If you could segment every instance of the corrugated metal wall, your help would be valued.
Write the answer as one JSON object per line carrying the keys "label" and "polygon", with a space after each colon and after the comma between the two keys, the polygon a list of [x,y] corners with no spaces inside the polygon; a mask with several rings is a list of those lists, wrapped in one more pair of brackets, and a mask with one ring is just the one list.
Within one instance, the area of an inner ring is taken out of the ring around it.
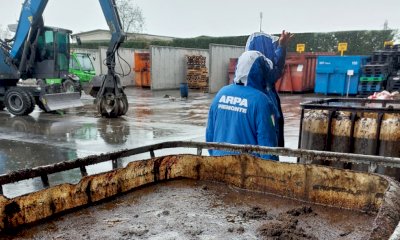
{"label": "corrugated metal wall", "polygon": [[151,46],[150,52],[151,60],[151,74],[152,90],[175,89],[179,88],[180,83],[186,82],[186,68],[187,70],[186,57],[188,55],[201,55],[206,57],[206,65],[209,70],[210,63],[210,56],[208,50],[166,47],[156,46]]}
{"label": "corrugated metal wall", "polygon": [[[119,48],[119,54],[122,59],[119,60],[118,61],[118,56],[116,56],[116,64],[115,68],[116,72],[122,74],[127,75],[121,79],[121,82],[123,86],[134,86],[135,84],[134,80],[135,78],[135,72],[133,71],[134,65],[134,54],[135,52],[139,53],[146,52],[150,52],[147,50],[130,49],[126,48]],[[103,75],[107,73],[107,68],[105,64],[106,55],[107,47],[100,47],[101,71]],[[126,63],[122,60],[123,59],[124,59],[127,63]],[[130,72],[128,76],[127,74]]]}
{"label": "corrugated metal wall", "polygon": [[228,70],[230,58],[237,58],[245,51],[244,47],[224,45],[210,44],[210,51],[211,63],[210,76],[209,81],[210,85],[209,89],[210,93],[215,93],[219,91],[222,87],[228,84],[229,79]]}
{"label": "corrugated metal wall", "polygon": [[[186,82],[186,71],[187,67],[186,60],[186,55],[201,55],[206,57],[206,65],[209,71],[209,89],[210,93],[215,93],[228,83],[228,69],[230,58],[238,58],[244,51],[244,47],[226,45],[210,44],[210,50],[181,48],[158,46],[151,46],[150,50],[151,62],[151,81],[153,90],[178,89],[181,83]],[[88,53],[95,57],[94,66],[97,74],[107,74],[107,68],[105,62],[107,47],[101,47],[97,50],[85,49],[72,49],[77,52]],[[122,74],[121,66],[125,74],[129,73],[130,69],[134,68],[134,52],[138,53],[149,52],[149,50],[143,50],[120,48],[119,55],[128,62],[129,66],[123,61],[116,61],[116,71]],[[123,86],[134,86],[135,72],[132,70],[130,74],[122,79]]]}

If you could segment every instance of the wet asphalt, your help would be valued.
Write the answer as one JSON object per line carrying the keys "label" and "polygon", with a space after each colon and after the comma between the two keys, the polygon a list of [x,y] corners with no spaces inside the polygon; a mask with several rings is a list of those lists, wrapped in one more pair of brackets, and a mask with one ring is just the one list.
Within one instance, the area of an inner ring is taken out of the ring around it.
{"label": "wet asphalt", "polygon": [[[90,96],[85,95],[81,98],[85,106],[55,113],[44,113],[38,107],[30,116],[18,117],[13,116],[6,111],[0,111],[0,175],[12,171],[57,163],[87,156],[143,146],[166,141],[204,141],[207,118],[209,106],[214,95],[190,90],[188,99],[181,99],[179,91],[153,91],[146,89],[128,88],[126,92],[130,106],[127,115],[118,119],[105,119],[98,116],[93,100]],[[300,103],[317,98],[313,95],[289,94],[280,95],[285,118],[285,147],[297,148],[300,122]],[[40,179],[34,179],[4,186],[4,194],[9,198],[42,188]],[[51,184],[80,181],[80,173],[77,169],[49,176]],[[92,174],[113,169],[111,162],[107,162],[88,167],[88,173]],[[156,154],[184,153],[196,153],[196,149],[172,149],[172,150],[156,152]],[[144,154],[119,161],[120,166],[124,166],[130,161],[149,158]],[[292,159],[283,159],[290,162]]]}

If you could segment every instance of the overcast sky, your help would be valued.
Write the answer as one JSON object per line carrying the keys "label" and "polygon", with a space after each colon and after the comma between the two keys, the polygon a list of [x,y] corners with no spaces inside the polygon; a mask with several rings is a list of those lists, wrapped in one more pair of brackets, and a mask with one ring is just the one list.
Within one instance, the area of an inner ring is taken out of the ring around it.
{"label": "overcast sky", "polygon": [[[263,24],[263,31],[270,33],[276,33],[283,29],[295,32],[320,32],[350,30],[373,30],[382,29],[386,19],[390,28],[400,29],[400,0],[382,0],[376,1],[360,0],[266,0],[144,0],[133,0],[137,5],[142,8],[146,21],[145,33],[178,37],[191,37],[203,35],[218,36],[247,35],[259,29],[259,20],[260,12],[263,12],[264,19]],[[44,15],[46,25],[71,29],[74,33],[107,28],[98,0],[50,0]],[[0,11],[0,25],[4,26],[11,23],[15,23],[18,18],[23,0],[0,0],[2,4]]]}

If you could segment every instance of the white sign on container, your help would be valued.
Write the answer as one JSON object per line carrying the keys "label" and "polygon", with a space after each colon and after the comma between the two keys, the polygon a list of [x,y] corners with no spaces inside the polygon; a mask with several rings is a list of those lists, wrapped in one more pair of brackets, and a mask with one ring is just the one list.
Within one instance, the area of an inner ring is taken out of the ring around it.
{"label": "white sign on container", "polygon": [[348,76],[354,76],[354,70],[348,70],[347,73]]}
{"label": "white sign on container", "polygon": [[304,67],[304,65],[300,64],[299,66],[298,64],[297,71],[298,72],[302,72]]}

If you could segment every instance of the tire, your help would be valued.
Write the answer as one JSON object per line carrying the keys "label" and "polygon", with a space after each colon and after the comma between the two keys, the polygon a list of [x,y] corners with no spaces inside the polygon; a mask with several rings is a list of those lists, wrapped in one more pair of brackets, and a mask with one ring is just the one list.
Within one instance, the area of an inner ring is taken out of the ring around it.
{"label": "tire", "polygon": [[11,114],[18,116],[22,116],[30,114],[33,111],[34,107],[34,103],[31,98],[30,93],[27,91],[21,88],[16,87],[12,87],[6,91],[5,98],[4,102],[7,109]]}
{"label": "tire", "polygon": [[5,106],[3,102],[0,102],[0,111],[3,111],[5,107]]}
{"label": "tire", "polygon": [[31,108],[27,111],[30,113],[32,113],[34,111],[36,103],[35,97],[33,95],[30,91],[26,91],[30,98],[32,103],[31,106]]}
{"label": "tire", "polygon": [[125,94],[122,98],[122,101],[124,105],[124,109],[122,113],[122,115],[126,115],[127,111],[128,113],[129,108],[129,104],[127,98],[127,97]]}
{"label": "tire", "polygon": [[74,81],[70,79],[68,79],[63,82],[63,89],[66,93],[70,93],[77,92],[81,93],[81,91],[79,85],[80,84],[78,84]]}

